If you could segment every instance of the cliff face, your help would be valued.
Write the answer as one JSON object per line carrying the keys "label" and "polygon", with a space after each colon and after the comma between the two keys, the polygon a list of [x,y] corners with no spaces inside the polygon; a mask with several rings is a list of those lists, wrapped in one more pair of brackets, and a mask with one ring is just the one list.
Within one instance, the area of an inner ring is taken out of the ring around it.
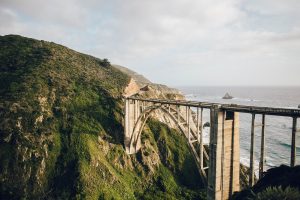
{"label": "cliff face", "polygon": [[[162,98],[175,99],[184,99],[184,97],[181,92],[177,89],[168,87],[168,86],[160,84],[153,83],[142,75],[139,74],[125,67],[118,65],[113,65],[113,66],[129,76],[137,87],[138,88],[142,90],[136,90],[134,91],[140,95],[140,96],[145,97],[159,98],[164,99]],[[133,91],[133,93],[131,95],[135,93]]]}
{"label": "cliff face", "polygon": [[[142,136],[143,148],[137,155],[126,155],[123,148],[123,106],[122,95],[126,92],[137,89],[129,76],[112,66],[106,61],[76,52],[63,46],[48,42],[11,35],[0,37],[0,133],[0,198],[6,198],[17,199],[21,198],[34,199],[46,198],[61,199],[79,198],[84,199],[130,199],[165,198],[188,199],[201,198],[199,190],[200,177],[197,172],[194,162],[183,137],[175,130],[170,128],[155,120],[150,120],[146,126]],[[152,83],[148,83],[150,90],[142,95],[154,95],[153,98],[173,95],[168,92],[164,93],[156,91]],[[125,91],[128,84],[133,86]]]}
{"label": "cliff face", "polygon": [[[114,65],[112,66],[120,70],[126,74],[131,78],[129,83],[125,89],[124,96],[127,97],[132,96],[144,98],[168,99],[179,100],[185,100],[185,98],[182,94],[178,89],[170,88],[164,85],[158,84],[153,83],[147,79],[143,76],[125,67],[118,65]],[[171,121],[159,110],[155,110],[153,114],[152,112],[152,117],[163,123],[168,124],[169,127],[176,129],[179,131],[177,126],[175,122]],[[184,115],[184,111],[182,111],[182,115]]]}
{"label": "cliff face", "polygon": [[118,69],[122,72],[126,74],[135,80],[136,82],[139,86],[139,87],[143,87],[146,84],[151,84],[153,83],[142,75],[137,73],[123,66],[117,65],[113,64],[115,65],[111,65],[114,67]]}

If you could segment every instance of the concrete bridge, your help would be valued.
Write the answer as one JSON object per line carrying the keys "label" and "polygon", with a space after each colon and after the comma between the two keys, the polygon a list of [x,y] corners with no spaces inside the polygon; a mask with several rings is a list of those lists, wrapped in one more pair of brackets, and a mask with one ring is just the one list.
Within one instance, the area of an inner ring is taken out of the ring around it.
{"label": "concrete bridge", "polygon": [[[147,120],[155,110],[159,109],[161,111],[178,126],[178,128],[186,138],[187,142],[196,162],[201,177],[203,182],[207,187],[207,195],[208,199],[229,199],[234,192],[240,190],[240,185],[239,181],[240,175],[240,163],[239,124],[239,113],[248,113],[252,116],[251,131],[250,159],[249,182],[249,186],[255,185],[254,158],[254,147],[255,115],[262,115],[261,130],[261,137],[259,171],[259,179],[263,176],[265,161],[265,119],[266,115],[274,115],[288,117],[292,117],[292,134],[290,158],[290,166],[295,166],[296,160],[296,142],[297,120],[300,116],[300,109],[277,108],[271,107],[260,107],[231,104],[221,104],[205,102],[186,101],[157,99],[148,99],[132,97],[125,98],[125,148],[127,153],[132,154],[137,153],[141,147],[141,134],[144,126]],[[209,145],[205,145],[203,141],[203,110],[207,108],[210,112],[210,134]]]}

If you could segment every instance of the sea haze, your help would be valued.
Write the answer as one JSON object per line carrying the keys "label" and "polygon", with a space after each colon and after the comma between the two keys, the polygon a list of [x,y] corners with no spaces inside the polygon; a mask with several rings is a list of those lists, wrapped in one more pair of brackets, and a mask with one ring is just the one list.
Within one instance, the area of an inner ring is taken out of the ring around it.
{"label": "sea haze", "polygon": [[[231,103],[245,105],[265,106],[274,107],[297,108],[300,103],[300,87],[204,87],[191,86],[187,87],[176,87],[183,92],[187,100],[191,100],[220,103]],[[290,156],[292,128],[292,118],[286,117],[266,116],[266,126],[265,131],[266,145],[265,149],[266,153],[265,156],[267,168],[284,164],[290,165]],[[250,149],[251,116],[250,114],[240,113],[240,159],[242,163],[249,165]],[[256,161],[255,166],[256,174],[258,171],[258,164],[260,152],[261,131],[261,127],[257,126],[255,129],[255,159]],[[299,118],[298,120],[298,132],[296,138],[297,155],[296,164],[300,164],[300,149]],[[235,98],[228,100],[221,99],[227,92]],[[255,125],[261,125],[261,115],[256,115]],[[204,122],[209,121],[209,112],[207,109],[204,113]],[[209,134],[209,129],[205,129],[204,135],[206,143],[208,141]]]}

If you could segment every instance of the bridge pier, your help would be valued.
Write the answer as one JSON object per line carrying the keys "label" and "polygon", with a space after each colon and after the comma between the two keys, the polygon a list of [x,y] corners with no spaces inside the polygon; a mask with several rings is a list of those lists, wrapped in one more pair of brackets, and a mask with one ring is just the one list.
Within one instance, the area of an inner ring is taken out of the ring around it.
{"label": "bridge pier", "polygon": [[229,199],[234,191],[239,191],[240,187],[239,183],[240,159],[239,150],[240,152],[239,141],[239,116],[237,112],[223,111],[219,109],[218,105],[211,108],[211,128],[209,150],[210,159],[209,166],[208,179],[207,198],[210,200],[218,200]]}
{"label": "bridge pier", "polygon": [[[141,147],[141,140],[138,138],[136,138],[141,136],[137,134],[136,135],[136,131],[134,131],[134,128],[138,119],[140,115],[141,108],[138,101],[136,100],[125,99],[125,136],[124,140],[126,153],[129,154],[133,154],[137,152]],[[132,143],[132,141],[136,141],[136,143]]]}

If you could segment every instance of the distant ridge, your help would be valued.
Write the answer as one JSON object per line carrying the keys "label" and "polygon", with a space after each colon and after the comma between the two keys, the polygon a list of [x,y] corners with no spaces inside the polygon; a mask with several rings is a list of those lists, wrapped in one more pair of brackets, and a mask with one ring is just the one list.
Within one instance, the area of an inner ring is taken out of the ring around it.
{"label": "distant ridge", "polygon": [[123,66],[117,65],[111,65],[114,67],[118,69],[124,73],[130,76],[139,84],[151,84],[153,83],[142,75],[135,72]]}
{"label": "distant ridge", "polygon": [[126,74],[135,80],[135,81],[140,88],[144,87],[148,85],[150,85],[153,89],[164,92],[165,93],[180,94],[180,95],[182,94],[181,91],[175,88],[171,88],[165,85],[161,84],[157,84],[152,82],[146,78],[142,75],[127,68],[126,67],[114,64],[112,66],[118,69],[122,72]]}

